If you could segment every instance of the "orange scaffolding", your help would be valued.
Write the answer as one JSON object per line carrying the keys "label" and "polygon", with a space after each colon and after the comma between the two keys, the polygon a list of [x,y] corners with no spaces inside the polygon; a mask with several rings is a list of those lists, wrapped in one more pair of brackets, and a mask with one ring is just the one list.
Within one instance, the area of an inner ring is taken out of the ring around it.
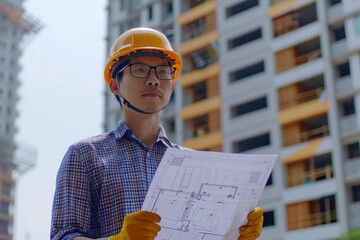
{"label": "orange scaffolding", "polygon": [[[38,32],[42,29],[42,25],[35,17],[28,14],[24,14],[22,10],[15,8],[12,4],[5,0],[0,0],[0,14],[3,15],[8,19],[13,22],[23,31],[24,35],[24,37],[31,35]],[[25,40],[21,41],[25,43]],[[24,45],[24,43],[21,44]]]}

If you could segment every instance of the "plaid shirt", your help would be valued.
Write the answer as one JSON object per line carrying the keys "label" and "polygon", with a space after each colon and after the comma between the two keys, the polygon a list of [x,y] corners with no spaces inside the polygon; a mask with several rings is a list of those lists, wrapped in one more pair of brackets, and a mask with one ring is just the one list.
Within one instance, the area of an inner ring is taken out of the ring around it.
{"label": "plaid shirt", "polygon": [[105,237],[118,234],[120,232],[125,215],[140,210],[153,177],[163,155],[168,147],[177,148],[182,148],[173,144],[167,139],[165,131],[161,127],[156,143],[150,148],[146,147],[132,132],[125,123],[121,122],[114,131],[84,140],[70,146],[64,157],[57,175],[56,188],[53,205],[51,231],[51,239],[72,239],[78,236],[93,238]]}

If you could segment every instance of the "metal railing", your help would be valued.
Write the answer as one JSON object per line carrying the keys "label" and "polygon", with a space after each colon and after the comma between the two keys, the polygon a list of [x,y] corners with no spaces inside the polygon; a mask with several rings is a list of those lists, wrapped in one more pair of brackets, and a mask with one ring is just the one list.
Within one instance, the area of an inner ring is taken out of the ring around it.
{"label": "metal railing", "polygon": [[[288,65],[279,67],[278,65],[277,69],[277,72],[282,72],[287,70],[292,69],[299,66],[304,64],[321,57],[321,51],[320,49],[316,49],[316,50],[300,55],[295,57],[293,63],[295,64],[293,65]],[[278,61],[278,62],[282,60],[280,59],[276,60]]]}
{"label": "metal railing", "polygon": [[324,137],[329,135],[329,129],[328,125],[325,125],[320,127],[311,129],[306,131],[303,131],[292,136],[288,137],[284,137],[285,146],[288,146],[300,143],[309,141],[317,138]]}
{"label": "metal railing", "polygon": [[314,89],[296,94],[297,95],[291,95],[280,99],[280,109],[283,109],[303,103],[316,99],[318,99],[323,91],[324,91],[324,87],[321,87]]}
{"label": "metal railing", "polygon": [[327,165],[324,167],[318,168],[303,172],[298,172],[287,177],[287,185],[288,187],[292,187],[301,185],[306,184],[310,184],[313,182],[330,179],[333,178],[333,169],[331,165]]}
{"label": "metal railing", "polygon": [[337,221],[337,217],[336,210],[329,210],[327,211],[315,213],[310,214],[304,217],[295,216],[291,216],[291,218],[288,218],[288,230],[293,230],[311,227],[328,224],[332,223]]}

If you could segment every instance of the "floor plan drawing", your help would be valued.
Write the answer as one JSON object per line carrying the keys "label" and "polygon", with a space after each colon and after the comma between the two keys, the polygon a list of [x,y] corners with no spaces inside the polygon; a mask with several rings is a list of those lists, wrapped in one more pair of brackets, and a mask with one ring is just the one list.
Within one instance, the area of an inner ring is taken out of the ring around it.
{"label": "floor plan drawing", "polygon": [[246,224],[246,216],[256,206],[277,158],[277,155],[253,155],[235,154],[169,149],[165,154],[155,175],[143,205],[143,210],[155,212],[161,216],[161,231],[156,239],[163,240],[170,239],[174,240],[203,239],[215,240],[226,239],[237,239],[239,226]]}

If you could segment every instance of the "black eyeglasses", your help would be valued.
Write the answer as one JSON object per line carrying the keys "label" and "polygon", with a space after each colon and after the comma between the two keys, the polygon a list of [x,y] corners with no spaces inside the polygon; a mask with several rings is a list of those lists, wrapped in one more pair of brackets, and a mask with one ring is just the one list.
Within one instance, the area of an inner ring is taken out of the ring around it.
{"label": "black eyeglasses", "polygon": [[123,69],[120,70],[120,72],[124,70],[128,67],[130,67],[130,72],[133,77],[142,78],[146,78],[150,75],[150,70],[153,69],[155,70],[156,76],[158,79],[165,80],[172,80],[176,69],[174,67],[166,65],[155,66],[151,66],[143,63],[133,63],[135,64],[130,64],[126,65]]}

